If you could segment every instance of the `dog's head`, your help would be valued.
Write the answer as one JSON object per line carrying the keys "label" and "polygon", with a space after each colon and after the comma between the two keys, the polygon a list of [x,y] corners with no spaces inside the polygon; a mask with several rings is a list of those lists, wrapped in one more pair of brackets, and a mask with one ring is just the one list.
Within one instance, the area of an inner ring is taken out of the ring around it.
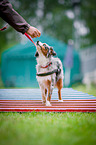
{"label": "dog's head", "polygon": [[48,57],[53,56],[57,55],[56,54],[56,52],[52,49],[54,48],[50,46],[45,43],[40,43],[42,42],[38,41],[37,40],[36,45],[37,50],[35,56],[38,57],[40,55],[38,54],[43,54],[44,56],[48,58]]}

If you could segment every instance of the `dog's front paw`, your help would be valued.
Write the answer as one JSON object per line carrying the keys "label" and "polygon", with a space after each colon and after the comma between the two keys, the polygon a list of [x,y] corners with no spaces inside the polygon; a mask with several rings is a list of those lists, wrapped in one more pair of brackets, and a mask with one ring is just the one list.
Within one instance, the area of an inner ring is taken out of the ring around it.
{"label": "dog's front paw", "polygon": [[46,100],[44,101],[43,99],[42,104],[46,104]]}
{"label": "dog's front paw", "polygon": [[58,102],[63,102],[63,100],[58,100]]}
{"label": "dog's front paw", "polygon": [[51,106],[51,105],[49,101],[46,101],[46,106]]}

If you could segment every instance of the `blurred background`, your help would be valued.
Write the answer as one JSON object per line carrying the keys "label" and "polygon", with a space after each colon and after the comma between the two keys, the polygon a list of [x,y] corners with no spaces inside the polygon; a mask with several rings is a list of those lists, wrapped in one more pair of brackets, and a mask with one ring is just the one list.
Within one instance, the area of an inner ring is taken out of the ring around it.
{"label": "blurred background", "polygon": [[[64,82],[64,87],[80,87],[84,86],[88,89],[93,86],[95,91],[96,83],[96,0],[85,0],[87,1],[81,0],[26,0],[9,0],[15,10],[31,25],[38,28],[42,34],[40,38],[33,39],[35,43],[38,39],[39,40],[48,44],[54,47],[54,49],[57,53],[57,55],[61,60],[63,64],[65,77]],[[11,87],[39,87],[36,78],[36,71],[35,67],[36,65],[36,60],[34,56],[36,49],[34,45],[23,35],[15,31],[9,24],[7,30],[0,32],[0,88]],[[7,24],[0,17],[0,29]]]}

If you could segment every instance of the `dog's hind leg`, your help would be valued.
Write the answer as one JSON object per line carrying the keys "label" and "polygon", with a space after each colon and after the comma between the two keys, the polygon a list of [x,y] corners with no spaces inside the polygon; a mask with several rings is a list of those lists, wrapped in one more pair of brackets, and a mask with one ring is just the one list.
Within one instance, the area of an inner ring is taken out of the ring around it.
{"label": "dog's hind leg", "polygon": [[56,84],[56,85],[58,89],[58,94],[59,100],[57,101],[62,102],[63,102],[61,94],[61,90],[63,86],[63,84],[62,79],[59,79]]}
{"label": "dog's hind leg", "polygon": [[46,102],[46,98],[44,94],[42,94],[42,103],[45,104]]}
{"label": "dog's hind leg", "polygon": [[45,89],[45,97],[47,94],[47,89]]}

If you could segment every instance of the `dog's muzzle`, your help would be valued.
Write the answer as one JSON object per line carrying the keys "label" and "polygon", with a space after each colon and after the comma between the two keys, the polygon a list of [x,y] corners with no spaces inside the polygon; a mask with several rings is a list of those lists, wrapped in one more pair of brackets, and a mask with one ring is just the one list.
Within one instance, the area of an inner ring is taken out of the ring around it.
{"label": "dog's muzzle", "polygon": [[36,44],[38,46],[42,49],[41,44],[40,46],[39,41],[37,41]]}

